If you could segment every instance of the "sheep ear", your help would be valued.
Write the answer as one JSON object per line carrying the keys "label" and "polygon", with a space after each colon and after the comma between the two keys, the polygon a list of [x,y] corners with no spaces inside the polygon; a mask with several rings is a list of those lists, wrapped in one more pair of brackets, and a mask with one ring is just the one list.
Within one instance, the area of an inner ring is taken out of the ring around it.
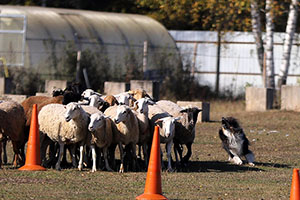
{"label": "sheep ear", "polygon": [[134,94],[134,91],[130,90],[126,92],[129,94]]}
{"label": "sheep ear", "polygon": [[173,119],[173,122],[175,122],[183,118],[181,117],[177,117]]}
{"label": "sheep ear", "polygon": [[133,105],[133,107],[135,110],[138,109],[138,102],[136,100]]}
{"label": "sheep ear", "polygon": [[163,120],[163,118],[159,119],[158,119],[154,122],[156,123],[164,121]]}
{"label": "sheep ear", "polygon": [[145,99],[147,104],[150,105],[154,105],[155,103],[153,100],[147,97]]}
{"label": "sheep ear", "polygon": [[188,112],[186,111],[189,109],[187,109],[180,110],[180,113]]}
{"label": "sheep ear", "polygon": [[134,102],[138,101],[131,95],[129,95],[129,99],[133,100]]}

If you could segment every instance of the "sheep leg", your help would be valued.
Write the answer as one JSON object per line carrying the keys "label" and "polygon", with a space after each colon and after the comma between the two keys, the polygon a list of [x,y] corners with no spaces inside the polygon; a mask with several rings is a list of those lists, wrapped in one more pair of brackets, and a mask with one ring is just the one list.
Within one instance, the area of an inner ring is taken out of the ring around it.
{"label": "sheep leg", "polygon": [[116,144],[112,144],[109,148],[108,150],[109,152],[109,159],[112,165],[112,168],[115,169],[116,169],[115,154],[115,150],[117,145]]}
{"label": "sheep leg", "polygon": [[20,158],[19,143],[15,141],[12,141],[13,146],[14,156],[13,166],[16,168],[20,159]]}
{"label": "sheep leg", "polygon": [[64,144],[63,143],[59,143],[59,147],[60,147],[58,160],[55,167],[57,171],[58,169],[60,172],[61,168],[61,164],[62,158],[64,154]]}
{"label": "sheep leg", "polygon": [[7,150],[6,152],[7,139],[5,138],[2,142],[3,156],[3,164],[7,164]]}
{"label": "sheep leg", "polygon": [[171,153],[173,142],[173,140],[172,140],[166,144],[167,155],[168,163],[168,167],[167,171],[169,172],[173,172],[172,166],[171,164],[172,160]]}
{"label": "sheep leg", "polygon": [[96,172],[97,171],[96,168],[96,156],[95,145],[91,145],[90,148],[91,146],[92,153],[92,157],[93,163],[92,168],[92,172]]}
{"label": "sheep leg", "polygon": [[134,143],[130,143],[131,147],[131,152],[133,159],[133,171],[136,171],[137,167],[137,163],[136,148],[136,144]]}
{"label": "sheep leg", "polygon": [[[173,148],[175,156],[176,162],[177,167],[179,164],[179,160],[180,159],[181,162],[182,160],[182,150],[179,144],[180,143],[174,143],[174,147]],[[178,158],[178,154],[179,155],[179,159]]]}
{"label": "sheep leg", "polygon": [[146,169],[148,166],[149,158],[147,148],[147,143],[144,143],[142,147],[143,147],[143,152]]}
{"label": "sheep leg", "polygon": [[124,163],[123,165],[124,159],[124,153],[123,148],[121,143],[118,144],[118,145],[120,153],[120,161],[121,161],[119,173],[124,173]]}
{"label": "sheep leg", "polygon": [[82,144],[80,144],[80,157],[78,167],[79,171],[81,171],[83,167],[83,155],[84,145]]}
{"label": "sheep leg", "polygon": [[142,145],[138,145],[138,158],[142,159],[141,150]]}
{"label": "sheep leg", "polygon": [[103,149],[104,158],[105,162],[105,166],[108,171],[114,171],[110,168],[109,164],[108,159],[107,157],[109,156],[107,156],[108,154],[108,149],[109,148],[105,147]]}
{"label": "sheep leg", "polygon": [[[0,155],[2,154],[2,142],[0,142]],[[2,168],[2,157],[0,156],[0,168]],[[1,138],[1,134],[0,132],[0,136]]]}
{"label": "sheep leg", "polygon": [[[71,157],[72,161],[72,166],[75,168],[78,166],[76,158],[76,144],[73,144],[69,147],[67,148],[70,148]],[[66,155],[65,153],[64,156]]]}
{"label": "sheep leg", "polygon": [[98,160],[97,165],[96,163],[96,168],[104,169],[102,167],[102,156],[103,152],[101,148],[99,148],[96,146],[95,145],[96,155],[96,160]]}
{"label": "sheep leg", "polygon": [[[41,155],[39,156],[41,156],[42,166],[46,167],[50,167],[47,165],[52,162],[55,156],[55,152],[56,153],[53,148],[50,148],[54,145],[51,145],[53,142],[50,138],[43,134],[41,134],[40,141],[41,139],[40,145],[41,143],[40,151]],[[50,160],[46,161],[46,152],[49,145],[49,159]]]}
{"label": "sheep leg", "polygon": [[188,143],[186,144],[187,150],[187,154],[185,155],[183,159],[183,163],[187,164],[187,163],[189,160],[192,154],[192,143]]}

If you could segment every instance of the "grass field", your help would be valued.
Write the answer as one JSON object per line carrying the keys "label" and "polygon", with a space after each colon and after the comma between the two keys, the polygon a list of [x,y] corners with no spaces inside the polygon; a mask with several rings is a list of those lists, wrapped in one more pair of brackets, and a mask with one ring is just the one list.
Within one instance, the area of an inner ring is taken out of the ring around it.
{"label": "grass field", "polygon": [[[300,158],[300,113],[275,110],[264,112],[245,112],[244,102],[223,102],[215,101],[210,103],[211,110],[210,115],[211,122],[198,124],[196,128],[196,138],[193,147],[193,154],[188,167],[183,170],[172,173],[162,172],[162,186],[163,194],[170,199],[243,199],[266,200],[289,199],[293,168],[299,168]],[[9,163],[0,172],[0,199],[133,199],[144,192],[146,172],[135,173],[131,172],[120,174],[116,172],[108,172],[98,171],[92,174],[88,168],[80,172],[75,169],[69,169],[58,171],[50,169],[43,172],[30,172],[15,170]],[[250,148],[256,156],[256,166],[252,167],[247,165],[237,166],[227,162],[228,156],[222,148],[218,133],[221,124],[220,121],[222,116],[233,116],[239,120],[251,144]]]}

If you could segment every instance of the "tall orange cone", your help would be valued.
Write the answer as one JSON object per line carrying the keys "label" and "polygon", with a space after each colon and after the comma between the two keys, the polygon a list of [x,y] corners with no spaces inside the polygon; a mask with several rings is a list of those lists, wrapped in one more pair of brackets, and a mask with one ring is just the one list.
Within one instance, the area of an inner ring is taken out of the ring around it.
{"label": "tall orange cone", "polygon": [[299,169],[293,169],[292,185],[291,186],[290,200],[300,200],[300,191],[299,176]]}
{"label": "tall orange cone", "polygon": [[36,104],[33,105],[32,114],[30,128],[29,137],[27,146],[26,157],[25,165],[23,167],[19,168],[19,170],[23,170],[38,171],[46,170],[45,168],[41,166],[40,149],[39,129],[38,125],[37,106]]}
{"label": "tall orange cone", "polygon": [[144,192],[145,193],[135,198],[137,199],[142,200],[147,200],[151,199],[156,200],[163,200],[167,199],[166,197],[162,195],[161,180],[161,165],[160,146],[160,142],[159,127],[155,125],[155,129],[151,148],[150,158],[149,162],[148,167],[146,182]]}

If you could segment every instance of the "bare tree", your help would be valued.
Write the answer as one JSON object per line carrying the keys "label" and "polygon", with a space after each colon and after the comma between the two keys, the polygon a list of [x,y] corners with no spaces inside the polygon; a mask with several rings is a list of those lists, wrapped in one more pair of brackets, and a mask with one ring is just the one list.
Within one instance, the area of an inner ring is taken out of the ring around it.
{"label": "bare tree", "polygon": [[255,40],[259,65],[261,70],[261,72],[263,72],[264,56],[264,49],[262,37],[261,24],[261,20],[259,12],[259,8],[257,2],[257,0],[251,0],[251,10],[252,26],[252,30]]}
{"label": "bare tree", "polygon": [[274,26],[273,21],[273,17],[272,8],[273,0],[266,0],[266,8],[265,6],[266,14],[266,44],[265,48],[266,56],[266,71],[267,79],[266,84],[265,86],[269,88],[275,88],[274,68],[274,64],[273,45],[273,28]]}
{"label": "bare tree", "polygon": [[287,80],[287,76],[289,68],[290,62],[290,57],[293,40],[294,35],[297,21],[298,9],[298,0],[292,0],[290,4],[289,13],[286,29],[284,44],[283,49],[283,58],[279,74],[278,87],[281,88],[281,85],[285,85]]}

